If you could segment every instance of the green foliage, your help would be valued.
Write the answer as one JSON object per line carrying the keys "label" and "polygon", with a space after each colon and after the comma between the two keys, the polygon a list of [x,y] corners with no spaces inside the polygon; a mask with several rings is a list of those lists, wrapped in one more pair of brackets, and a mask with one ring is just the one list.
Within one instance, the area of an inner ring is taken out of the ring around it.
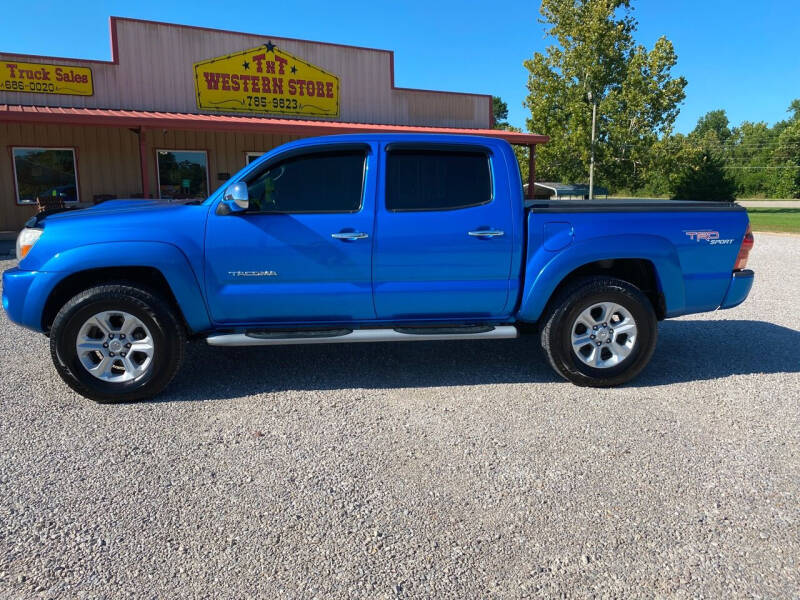
{"label": "green foliage", "polygon": [[717,142],[723,143],[731,137],[731,131],[729,128],[729,120],[724,110],[715,110],[707,113],[699,119],[695,128],[690,135],[699,138],[704,138],[710,134],[713,134],[714,138]]}
{"label": "green foliage", "polygon": [[591,124],[592,104],[597,103],[596,182],[614,188],[641,188],[646,182],[645,175],[650,167],[652,146],[662,137],[669,134],[684,96],[685,78],[672,78],[671,71],[677,60],[672,43],[662,36],[650,50],[633,42],[638,22],[632,17],[630,0],[544,0],[541,7],[542,23],[547,27],[546,34],[555,41],[542,53],[537,52],[524,64],[529,71],[527,106],[532,113],[527,123],[528,130],[551,136],[551,142],[537,150],[538,178],[569,182],[587,181],[591,148]]}
{"label": "green foliage", "polygon": [[[776,123],[772,128],[763,122],[743,122],[740,126],[730,129],[724,110],[711,111],[699,119],[696,127],[685,140],[700,147],[718,161],[726,176],[733,184],[735,197],[759,197],[792,198],[800,197],[800,100],[794,100],[789,108],[792,118]],[[670,165],[662,165],[662,169],[669,169]]]}
{"label": "green foliage", "polygon": [[[529,171],[529,149],[527,146],[513,145],[512,148],[517,159],[523,184],[527,183]],[[495,123],[495,129],[501,129],[509,131],[520,132],[520,129],[507,123]]]}
{"label": "green foliage", "polygon": [[494,128],[499,128],[501,129],[508,125],[507,121],[508,117],[508,108],[507,103],[503,101],[500,97],[492,96],[492,107],[494,124]]}
{"label": "green foliage", "polygon": [[[757,197],[800,198],[800,99],[793,100],[788,109],[790,117],[771,126],[761,122],[744,122],[733,128],[724,110],[713,110],[702,116],[689,135],[673,135],[671,129],[685,95],[686,79],[670,74],[678,61],[672,43],[662,36],[650,50],[633,42],[638,23],[632,16],[632,0],[542,0],[540,20],[552,42],[544,52],[537,52],[524,63],[529,72],[525,105],[530,109],[527,130],[549,135],[552,141],[537,148],[537,179],[584,183],[588,178],[591,149],[592,106],[597,105],[596,182],[615,191],[628,190],[637,195],[725,199],[733,197]],[[495,112],[506,105],[498,98],[493,98]]]}
{"label": "green foliage", "polygon": [[725,171],[723,162],[714,151],[702,146],[689,147],[687,155],[688,161],[678,166],[676,177],[670,191],[673,198],[697,200],[729,201],[734,199],[735,184]]}

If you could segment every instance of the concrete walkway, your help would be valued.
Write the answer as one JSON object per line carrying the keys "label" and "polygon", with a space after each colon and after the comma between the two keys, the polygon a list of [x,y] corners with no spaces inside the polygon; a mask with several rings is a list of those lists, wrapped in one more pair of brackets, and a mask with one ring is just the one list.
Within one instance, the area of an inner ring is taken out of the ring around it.
{"label": "concrete walkway", "polygon": [[800,210],[800,200],[741,200],[736,203],[748,208],[792,208]]}

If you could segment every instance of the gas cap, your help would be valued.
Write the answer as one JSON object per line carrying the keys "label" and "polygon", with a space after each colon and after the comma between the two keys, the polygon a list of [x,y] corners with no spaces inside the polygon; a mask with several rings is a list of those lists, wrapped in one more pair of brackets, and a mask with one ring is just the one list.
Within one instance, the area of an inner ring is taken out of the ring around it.
{"label": "gas cap", "polygon": [[545,250],[555,252],[567,247],[572,243],[574,236],[574,229],[570,222],[545,222],[543,230],[543,235],[544,241],[543,245]]}

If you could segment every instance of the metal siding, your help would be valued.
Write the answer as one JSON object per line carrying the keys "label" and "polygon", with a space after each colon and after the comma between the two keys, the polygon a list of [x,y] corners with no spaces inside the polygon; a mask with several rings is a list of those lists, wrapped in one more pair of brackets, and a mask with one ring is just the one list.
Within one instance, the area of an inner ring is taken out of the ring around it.
{"label": "metal siding", "polygon": [[[127,128],[97,127],[81,127],[0,123],[0,138],[3,142],[5,155],[0,161],[0,231],[17,231],[36,210],[34,206],[16,206],[11,147],[44,145],[76,148],[76,154],[80,200],[90,204],[96,194],[113,194],[121,198],[141,194],[141,181],[138,136]],[[209,193],[224,183],[216,178],[219,172],[227,172],[233,175],[245,166],[245,153],[255,151],[266,152],[277,146],[300,137],[250,133],[240,134],[206,131],[146,130],[146,155],[151,194],[157,198],[158,189],[156,149],[205,150],[208,154]]]}
{"label": "metal siding", "polygon": [[267,35],[250,35],[115,18],[118,65],[107,62],[82,62],[63,59],[27,58],[0,53],[0,60],[11,59],[53,64],[89,66],[92,70],[95,94],[91,96],[48,95],[0,91],[0,104],[17,104],[127,109],[178,112],[198,112],[195,99],[193,64],[198,61],[254,47],[271,40],[284,49],[340,77],[340,120],[353,122],[473,128],[489,128],[488,96],[408,90],[393,87],[393,55],[387,51],[284,39]]}
{"label": "metal siding", "polygon": [[92,202],[95,194],[106,194],[129,195],[141,190],[138,155],[138,137],[127,129],[0,123],[0,137],[5,154],[0,163],[0,231],[18,230],[36,210],[34,206],[16,204],[15,185],[11,152],[11,147],[18,146],[36,147],[40,146],[75,147],[79,193],[81,202]]}

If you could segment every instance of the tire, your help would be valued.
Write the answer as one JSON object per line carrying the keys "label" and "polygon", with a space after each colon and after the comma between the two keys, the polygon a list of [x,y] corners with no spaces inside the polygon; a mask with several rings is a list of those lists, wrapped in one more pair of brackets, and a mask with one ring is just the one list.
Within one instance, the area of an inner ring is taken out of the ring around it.
{"label": "tire", "polygon": [[619,279],[597,276],[578,279],[567,286],[548,306],[541,322],[540,338],[542,347],[552,368],[565,379],[579,386],[600,387],[614,387],[628,382],[640,373],[652,356],[657,341],[657,318],[651,302],[636,286]]}
{"label": "tire", "polygon": [[[76,392],[87,398],[100,403],[130,402],[153,397],[162,391],[172,380],[178,371],[183,360],[186,337],[185,328],[168,302],[153,292],[133,285],[122,283],[104,285],[88,289],[76,295],[63,306],[56,316],[50,331],[50,343],[52,359],[61,378]],[[77,345],[79,337],[82,345],[79,352]],[[97,375],[88,371],[91,366]]]}

